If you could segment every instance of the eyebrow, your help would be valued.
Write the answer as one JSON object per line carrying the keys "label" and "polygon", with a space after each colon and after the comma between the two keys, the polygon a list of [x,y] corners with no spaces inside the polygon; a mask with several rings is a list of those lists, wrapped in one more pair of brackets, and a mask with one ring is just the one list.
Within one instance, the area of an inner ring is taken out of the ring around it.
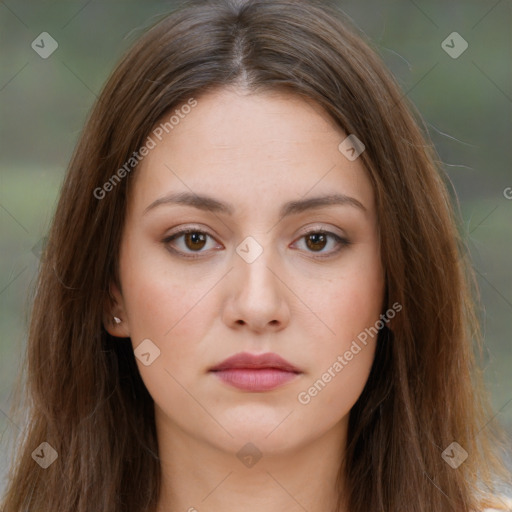
{"label": "eyebrow", "polygon": [[[190,206],[205,211],[216,213],[223,213],[229,215],[233,215],[235,209],[232,205],[209,196],[185,192],[179,193],[172,193],[158,199],[153,202],[144,210],[143,215],[157,207],[163,205],[181,205]],[[355,198],[342,194],[332,194],[287,202],[283,204],[280,210],[280,218],[310,210],[324,207],[337,205],[354,207],[366,213],[368,211],[363,204]]]}

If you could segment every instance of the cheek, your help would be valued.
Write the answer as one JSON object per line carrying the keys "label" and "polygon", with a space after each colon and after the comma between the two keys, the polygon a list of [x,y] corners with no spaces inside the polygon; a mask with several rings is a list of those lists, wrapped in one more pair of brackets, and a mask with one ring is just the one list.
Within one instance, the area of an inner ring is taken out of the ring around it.
{"label": "cheek", "polygon": [[[309,337],[316,353],[319,349],[318,338],[322,339],[323,352],[331,357],[334,352],[348,349],[352,340],[367,328],[375,325],[382,311],[385,283],[384,274],[380,261],[378,252],[369,248],[364,251],[359,251],[345,261],[336,271],[332,273],[333,277],[323,281],[321,286],[315,287],[310,286],[307,292],[308,303],[319,319],[316,323],[318,328],[317,335]],[[307,293],[304,288],[301,294]]]}
{"label": "cheek", "polygon": [[146,261],[131,259],[124,269],[131,269],[124,273],[127,292],[125,305],[129,323],[132,344],[137,356],[137,348],[150,339],[151,364],[145,365],[143,359],[136,358],[138,369],[146,387],[158,407],[165,407],[167,415],[173,415],[173,411],[186,410],[188,419],[199,424],[204,421],[204,411],[195,404],[186,390],[191,388],[190,380],[191,372],[201,372],[201,347],[194,341],[204,339],[208,330],[209,320],[208,314],[212,315],[212,305],[207,294],[212,285],[201,281],[197,283],[188,275],[172,273],[157,264]]}
{"label": "cheek", "polygon": [[364,389],[373,363],[378,335],[375,326],[381,312],[381,288],[378,281],[372,286],[367,281],[359,279],[344,279],[342,288],[332,285],[332,289],[327,289],[323,295],[324,307],[321,311],[322,318],[334,332],[315,338],[315,343],[310,343],[307,352],[314,355],[314,361],[311,365],[309,373],[296,397],[297,402],[302,410],[304,419],[311,429],[321,428],[326,429],[333,426],[348,414]]}
{"label": "cheek", "polygon": [[[163,341],[171,339],[186,326],[190,329],[194,324],[190,318],[196,316],[200,299],[205,293],[204,288],[193,288],[176,280],[170,281],[162,277],[149,277],[138,281],[132,282],[131,299],[126,305],[132,336],[153,336]],[[189,338],[192,333],[188,333]]]}
{"label": "cheek", "polygon": [[372,364],[374,353],[374,347],[369,345],[356,354],[346,365],[337,361],[340,366],[336,367],[336,357],[333,357],[329,364],[324,367],[318,377],[302,388],[296,398],[299,418],[300,418],[301,429],[307,432],[311,432],[313,437],[333,428],[342,421],[347,422],[350,411],[360,396],[366,384]]}
{"label": "cheek", "polygon": [[[153,338],[163,344],[167,343],[187,326],[186,334],[190,338],[193,334],[190,329],[197,325],[197,307],[202,306],[200,302],[210,287],[204,280],[202,276],[177,270],[175,266],[170,264],[170,259],[164,250],[156,249],[150,246],[147,250],[135,248],[134,243],[128,242],[121,261],[121,271],[125,290],[125,306],[130,328],[131,337],[135,344],[140,338]],[[195,321],[191,322],[193,316]]]}
{"label": "cheek", "polygon": [[[141,376],[148,391],[158,405],[164,404],[174,410],[190,407],[190,398],[182,386],[189,388],[190,370],[199,370],[202,362],[200,350],[195,340],[205,339],[209,324],[208,309],[213,308],[207,293],[214,283],[209,284],[185,273],[173,272],[165,258],[151,258],[142,251],[126,251],[123,256],[121,268],[122,281],[125,292],[125,308],[129,325],[131,342],[136,355],[151,353],[149,360],[137,357],[136,362]],[[198,413],[197,421],[201,421],[201,411],[189,411],[192,415]]]}
{"label": "cheek", "polygon": [[385,284],[384,273],[380,259],[380,253],[376,244],[368,244],[365,250],[359,251],[358,257],[353,259],[349,268],[343,275],[336,289],[333,293],[335,302],[340,306],[340,318],[345,324],[353,326],[357,331],[351,334],[356,335],[364,328],[374,324],[382,311]]}
{"label": "cheek", "polygon": [[360,252],[341,269],[336,278],[324,283],[322,290],[316,290],[310,299],[322,321],[330,328],[322,327],[324,334],[317,336],[310,335],[308,341],[308,352],[315,355],[314,363],[311,365],[309,378],[302,387],[302,400],[298,397],[298,402],[312,412],[323,415],[327,422],[336,420],[348,413],[360,395],[367,381],[373,362],[378,334],[376,325],[380,318],[385,285],[383,272],[377,251]]}

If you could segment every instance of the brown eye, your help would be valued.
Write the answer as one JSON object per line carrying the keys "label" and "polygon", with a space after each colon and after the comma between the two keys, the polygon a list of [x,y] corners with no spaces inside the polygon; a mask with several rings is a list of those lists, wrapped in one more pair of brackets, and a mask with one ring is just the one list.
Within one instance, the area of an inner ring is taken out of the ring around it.
{"label": "brown eye", "polygon": [[191,232],[184,234],[184,239],[186,247],[193,251],[202,249],[206,243],[206,237],[204,233],[200,232]]}
{"label": "brown eye", "polygon": [[171,252],[177,253],[185,257],[191,258],[203,256],[210,251],[203,250],[208,243],[208,239],[214,240],[211,235],[198,229],[192,228],[185,228],[166,238],[162,241]]}
{"label": "brown eye", "polygon": [[323,233],[313,233],[306,236],[306,245],[311,249],[315,251],[322,250],[326,246],[327,242],[327,236]]}
{"label": "brown eye", "polygon": [[314,258],[327,258],[335,255],[344,248],[352,244],[349,240],[329,231],[318,230],[316,231],[311,231],[305,234],[300,238],[300,242],[304,241],[305,248],[306,252],[314,253],[318,253]]}

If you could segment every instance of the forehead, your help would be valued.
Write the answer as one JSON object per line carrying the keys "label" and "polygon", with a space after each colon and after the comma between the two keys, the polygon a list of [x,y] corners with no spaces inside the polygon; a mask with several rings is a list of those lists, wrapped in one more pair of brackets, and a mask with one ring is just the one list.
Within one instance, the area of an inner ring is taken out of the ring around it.
{"label": "forehead", "polygon": [[232,203],[247,206],[251,201],[260,206],[275,204],[276,208],[286,199],[296,199],[310,193],[314,195],[337,192],[355,196],[371,210],[373,206],[373,190],[360,159],[349,161],[337,147],[347,136],[318,104],[295,95],[281,92],[249,93],[236,89],[219,89],[195,98],[196,106],[181,110],[179,105],[161,119],[159,137],[150,134],[156,145],[141,162],[134,174],[133,208],[143,209],[160,195],[173,191],[184,191],[200,194],[210,191]]}

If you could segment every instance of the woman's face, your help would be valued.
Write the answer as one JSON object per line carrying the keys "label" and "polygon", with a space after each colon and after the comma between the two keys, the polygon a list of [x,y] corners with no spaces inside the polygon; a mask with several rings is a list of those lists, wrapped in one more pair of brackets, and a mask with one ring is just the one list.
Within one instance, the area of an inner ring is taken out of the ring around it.
{"label": "woman's face", "polygon": [[[235,453],[249,441],[263,452],[275,453],[310,443],[327,434],[345,432],[349,411],[360,395],[367,380],[375,352],[376,336],[361,344],[357,336],[377,323],[383,307],[384,274],[380,258],[377,218],[372,187],[360,159],[337,148],[347,136],[316,105],[292,95],[274,94],[251,95],[235,89],[220,89],[197,98],[196,106],[180,110],[179,121],[150,134],[155,144],[136,169],[119,255],[121,291],[114,287],[121,324],[107,327],[112,334],[131,337],[140,374],[155,403],[157,426]],[[238,354],[276,354],[290,363],[297,372],[273,368],[268,360],[256,365],[243,362],[220,371],[210,371],[228,358]],[[327,204],[326,198],[336,196],[338,201]],[[191,234],[177,234],[181,229],[191,229]]]}

